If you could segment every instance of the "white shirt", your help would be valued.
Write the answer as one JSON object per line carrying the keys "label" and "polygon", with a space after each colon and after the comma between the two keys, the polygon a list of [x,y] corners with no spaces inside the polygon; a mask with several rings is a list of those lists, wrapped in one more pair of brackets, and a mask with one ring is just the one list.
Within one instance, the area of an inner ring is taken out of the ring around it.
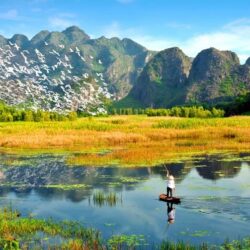
{"label": "white shirt", "polygon": [[172,179],[168,179],[167,183],[167,187],[171,188],[172,189],[176,188],[175,187],[175,181]]}

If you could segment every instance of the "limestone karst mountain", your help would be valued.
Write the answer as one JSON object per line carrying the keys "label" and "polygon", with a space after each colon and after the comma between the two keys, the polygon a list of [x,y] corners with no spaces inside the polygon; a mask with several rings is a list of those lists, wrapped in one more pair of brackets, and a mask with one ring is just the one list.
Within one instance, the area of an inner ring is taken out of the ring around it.
{"label": "limestone karst mountain", "polygon": [[72,26],[61,32],[41,31],[30,40],[25,35],[17,34],[8,40],[0,35],[0,99],[8,104],[19,105],[23,107],[40,108],[52,111],[62,111],[77,110],[91,112],[103,112],[107,101],[119,101],[117,105],[121,107],[168,107],[186,104],[213,104],[234,99],[237,96],[250,90],[250,57],[243,66],[235,53],[228,51],[222,51],[212,48],[203,50],[193,59],[187,56],[177,47],[167,49],[157,53],[147,49],[130,39],[108,38],[102,37],[93,39],[78,27]]}
{"label": "limestone karst mountain", "polygon": [[187,91],[187,95],[186,102],[193,103],[214,103],[234,97],[242,91],[242,88],[245,89],[245,83],[240,80],[239,68],[241,67],[240,62],[238,56],[234,52],[228,51],[221,51],[214,48],[210,48],[202,51],[197,55],[193,62],[190,72],[188,80],[189,84]]}
{"label": "limestone karst mountain", "polygon": [[163,51],[157,54],[145,67],[143,71],[139,77],[137,82],[134,86],[130,94],[131,98],[135,99],[140,102],[143,106],[152,107],[168,106],[177,104],[184,101],[185,95],[184,89],[186,88],[187,80],[188,75],[191,67],[191,59],[187,56],[178,48],[171,48]]}
{"label": "limestone karst mountain", "polygon": [[205,49],[198,54],[193,60],[187,56],[179,48],[170,48],[156,54],[147,64],[137,80],[128,96],[116,104],[119,107],[151,107],[160,108],[169,107],[177,105],[218,104],[218,103],[231,101],[237,96],[250,91],[250,59],[248,59],[244,65],[240,64],[238,57],[234,52],[228,51],[221,51],[214,48]]}

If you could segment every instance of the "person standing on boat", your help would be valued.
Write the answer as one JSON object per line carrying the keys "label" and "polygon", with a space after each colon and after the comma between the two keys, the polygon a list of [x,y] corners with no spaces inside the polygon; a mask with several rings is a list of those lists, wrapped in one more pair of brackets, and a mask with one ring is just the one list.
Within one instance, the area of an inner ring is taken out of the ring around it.
{"label": "person standing on boat", "polygon": [[167,169],[167,197],[171,197],[173,196],[173,192],[175,189],[175,182],[174,177],[173,175],[169,175],[169,171]]}

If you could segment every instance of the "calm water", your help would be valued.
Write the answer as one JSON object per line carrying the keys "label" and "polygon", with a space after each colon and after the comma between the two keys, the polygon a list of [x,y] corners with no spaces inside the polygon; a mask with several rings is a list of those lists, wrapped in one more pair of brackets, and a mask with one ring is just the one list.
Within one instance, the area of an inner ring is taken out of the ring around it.
{"label": "calm water", "polygon": [[[196,244],[201,242],[220,243],[226,239],[237,239],[250,234],[250,156],[242,154],[230,159],[229,155],[204,156],[184,163],[168,164],[168,169],[176,178],[176,194],[182,198],[181,205],[174,205],[175,219],[174,224],[168,224],[168,211],[166,203],[158,201],[159,194],[165,192],[166,185],[165,176],[165,168],[161,166],[152,168],[124,168],[106,167],[101,168],[80,166],[78,167],[66,166],[66,156],[58,156],[44,155],[33,157],[19,157],[12,155],[1,154],[0,169],[0,205],[5,206],[10,204],[26,215],[31,213],[40,218],[48,218],[76,220],[86,226],[99,229],[104,237],[109,237],[114,234],[133,234],[144,235],[148,243],[158,243],[163,240],[186,241]],[[120,199],[115,206],[95,204],[93,200],[93,195],[98,189],[107,192],[115,191]],[[68,185],[69,191],[58,188],[44,187],[59,184]],[[85,184],[89,186],[76,189],[69,189],[71,184]]]}

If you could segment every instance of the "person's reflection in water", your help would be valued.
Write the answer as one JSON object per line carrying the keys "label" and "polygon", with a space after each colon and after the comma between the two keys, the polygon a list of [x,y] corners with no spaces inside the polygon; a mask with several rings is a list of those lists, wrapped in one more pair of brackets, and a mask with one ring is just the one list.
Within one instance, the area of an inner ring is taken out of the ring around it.
{"label": "person's reflection in water", "polygon": [[174,209],[173,204],[172,202],[168,202],[167,204],[168,218],[168,224],[173,224],[175,221],[175,207]]}

